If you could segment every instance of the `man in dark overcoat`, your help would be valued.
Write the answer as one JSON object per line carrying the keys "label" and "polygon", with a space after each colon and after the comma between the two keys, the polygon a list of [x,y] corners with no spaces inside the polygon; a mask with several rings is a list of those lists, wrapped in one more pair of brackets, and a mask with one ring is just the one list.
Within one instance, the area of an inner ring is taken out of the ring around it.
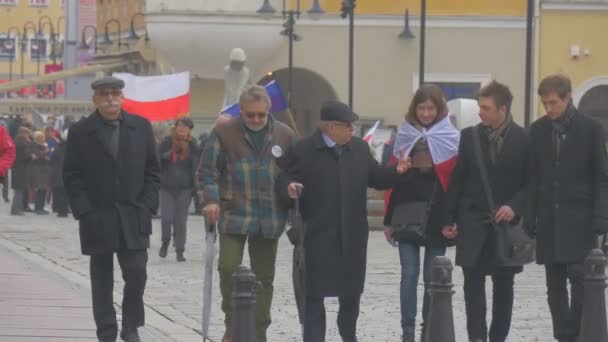
{"label": "man in dark overcoat", "polygon": [[281,173],[276,185],[278,194],[286,201],[299,197],[298,188],[302,189],[300,204],[302,216],[307,228],[304,244],[306,251],[305,259],[306,263],[307,293],[304,323],[304,342],[323,342],[325,338],[325,318],[324,297],[338,297],[340,305],[338,316],[338,328],[343,341],[356,342],[356,323],[359,312],[360,297],[364,288],[369,228],[367,218],[367,188],[385,189],[393,186],[399,174],[406,172],[409,165],[409,159],[401,157],[396,167],[380,167],[371,154],[368,144],[358,137],[352,137],[353,123],[359,118],[346,104],[331,100],[322,106],[320,128],[311,136],[303,139],[290,148],[285,157],[285,172]]}
{"label": "man in dark overcoat", "polygon": [[90,268],[94,318],[97,326],[98,341],[115,341],[117,336],[116,315],[113,304],[113,256],[116,252],[125,283],[122,307],[122,322],[121,339],[131,342],[140,341],[137,328],[144,325],[144,308],[143,297],[146,280],[147,249],[152,228],[151,215],[157,211],[160,180],[158,158],[151,124],[144,118],[121,111],[123,81],[112,76],[93,81],[93,101],[97,110],[70,128],[68,139],[63,174],[66,191],[74,216],[78,221],[82,254],[90,256]]}
{"label": "man in dark overcoat", "polygon": [[[471,342],[494,342],[505,342],[510,329],[514,296],[514,277],[523,267],[504,267],[498,262],[495,253],[496,238],[491,219],[498,223],[522,219],[525,212],[527,153],[529,139],[525,130],[513,121],[510,111],[513,97],[507,86],[497,82],[491,82],[480,90],[478,97],[480,124],[462,130],[458,156],[458,160],[452,175],[445,202],[444,228],[452,228],[457,236],[456,264],[462,267],[464,276],[464,292],[468,335]],[[492,190],[495,208],[490,207],[482,181],[479,165],[477,161],[473,136],[474,130],[478,131],[483,163],[486,167],[489,185]],[[491,276],[493,287],[493,297],[492,322],[488,332],[486,320],[486,307],[485,282],[487,276]]]}
{"label": "man in dark overcoat", "polygon": [[[537,263],[545,265],[548,301],[552,316],[554,337],[563,342],[576,342],[579,331],[583,301],[584,259],[596,243],[596,236],[608,232],[608,181],[605,137],[601,125],[588,116],[578,112],[572,102],[570,78],[560,75],[551,75],[541,81],[538,92],[546,112],[545,116],[534,122],[531,128],[531,166],[530,216],[528,227],[530,234],[537,237]],[[567,284],[568,279],[571,283],[569,300]]]}

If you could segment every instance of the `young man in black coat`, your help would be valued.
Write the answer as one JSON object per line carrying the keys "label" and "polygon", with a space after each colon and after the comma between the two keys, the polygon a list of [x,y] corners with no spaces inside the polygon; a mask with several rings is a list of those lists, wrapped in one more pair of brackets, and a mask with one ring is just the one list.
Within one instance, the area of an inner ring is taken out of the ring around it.
{"label": "young man in black coat", "polygon": [[[537,263],[545,265],[548,299],[553,321],[554,337],[562,342],[576,342],[579,331],[583,301],[584,259],[596,243],[596,236],[608,232],[608,181],[605,137],[601,125],[588,116],[578,113],[572,102],[571,83],[567,76],[553,75],[545,78],[539,86],[538,92],[547,114],[534,122],[531,128],[531,142],[530,171],[531,181],[529,206],[528,232],[537,237]],[[569,301],[567,285],[569,279],[571,285]]]}
{"label": "young man in black coat", "polygon": [[306,297],[304,327],[304,342],[325,342],[325,318],[324,297],[339,297],[338,330],[344,342],[355,342],[360,299],[364,287],[368,238],[367,203],[367,188],[386,189],[394,185],[398,175],[405,173],[410,165],[409,159],[402,156],[395,167],[381,167],[372,156],[368,144],[358,137],[353,137],[353,122],[359,118],[346,104],[331,100],[322,106],[320,128],[312,136],[302,139],[288,151],[283,162],[284,168],[276,184],[277,193],[285,202],[300,196],[298,189],[302,189],[300,204],[303,219],[307,227],[304,244],[306,251]]}
{"label": "young man in black coat", "polygon": [[122,327],[120,336],[126,342],[140,342],[137,328],[144,325],[144,306],[143,297],[146,279],[147,250],[152,229],[151,216],[158,209],[160,173],[154,137],[150,123],[144,118],[121,111],[123,81],[112,76],[93,81],[95,112],[72,126],[69,133],[63,171],[64,184],[74,216],[79,222],[80,241],[82,253],[90,256],[90,267],[94,317],[99,341],[112,342],[116,340],[117,334],[116,315],[113,304],[113,257],[116,252],[125,283],[122,306]]}
{"label": "young man in black coat", "polygon": [[[521,272],[522,267],[504,267],[498,262],[495,253],[496,236],[493,232],[491,220],[500,223],[521,219],[525,210],[525,192],[528,143],[529,139],[523,128],[513,122],[510,110],[513,97],[508,87],[497,82],[492,82],[480,90],[478,98],[481,124],[462,130],[457,163],[452,175],[445,202],[446,214],[444,221],[444,229],[452,228],[457,236],[456,264],[462,267],[464,276],[464,292],[468,334],[470,342],[486,342],[489,336],[490,342],[505,342],[510,329],[514,296],[513,289],[515,273]],[[491,208],[485,193],[475,152],[473,130],[478,130],[482,154],[482,160],[485,165],[496,208]],[[486,306],[485,283],[486,276],[491,276],[493,284],[493,315],[489,333],[486,322]]]}

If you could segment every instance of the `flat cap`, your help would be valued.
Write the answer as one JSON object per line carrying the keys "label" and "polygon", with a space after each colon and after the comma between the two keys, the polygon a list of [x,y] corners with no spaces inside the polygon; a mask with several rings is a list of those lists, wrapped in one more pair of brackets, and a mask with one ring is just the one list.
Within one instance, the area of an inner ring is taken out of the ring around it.
{"label": "flat cap", "polygon": [[123,80],[112,76],[107,76],[102,78],[94,80],[91,84],[92,89],[95,90],[101,88],[116,88],[123,89],[125,84]]}
{"label": "flat cap", "polygon": [[339,101],[331,100],[324,103],[321,108],[320,115],[320,119],[323,121],[331,121],[346,122],[350,123],[358,120],[359,116],[352,111],[349,106]]}

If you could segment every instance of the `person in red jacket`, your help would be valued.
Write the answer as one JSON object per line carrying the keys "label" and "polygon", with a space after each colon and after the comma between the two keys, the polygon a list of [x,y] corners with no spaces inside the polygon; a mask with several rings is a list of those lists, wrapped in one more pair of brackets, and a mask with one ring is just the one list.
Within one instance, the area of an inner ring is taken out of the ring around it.
{"label": "person in red jacket", "polygon": [[15,145],[13,141],[4,127],[0,124],[0,181],[8,175],[8,171],[11,167],[15,159],[16,153]]}

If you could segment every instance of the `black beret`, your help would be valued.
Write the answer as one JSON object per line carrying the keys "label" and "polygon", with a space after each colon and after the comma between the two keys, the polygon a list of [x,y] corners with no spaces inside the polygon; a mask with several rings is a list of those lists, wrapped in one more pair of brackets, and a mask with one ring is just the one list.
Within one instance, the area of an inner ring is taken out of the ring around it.
{"label": "black beret", "polygon": [[116,88],[123,89],[125,84],[123,80],[112,76],[109,76],[98,79],[97,79],[91,83],[91,86],[93,90],[95,90],[99,88]]}
{"label": "black beret", "polygon": [[323,121],[353,122],[358,120],[359,116],[352,111],[349,106],[341,102],[335,100],[331,100],[326,102],[322,104],[320,115],[320,119]]}

